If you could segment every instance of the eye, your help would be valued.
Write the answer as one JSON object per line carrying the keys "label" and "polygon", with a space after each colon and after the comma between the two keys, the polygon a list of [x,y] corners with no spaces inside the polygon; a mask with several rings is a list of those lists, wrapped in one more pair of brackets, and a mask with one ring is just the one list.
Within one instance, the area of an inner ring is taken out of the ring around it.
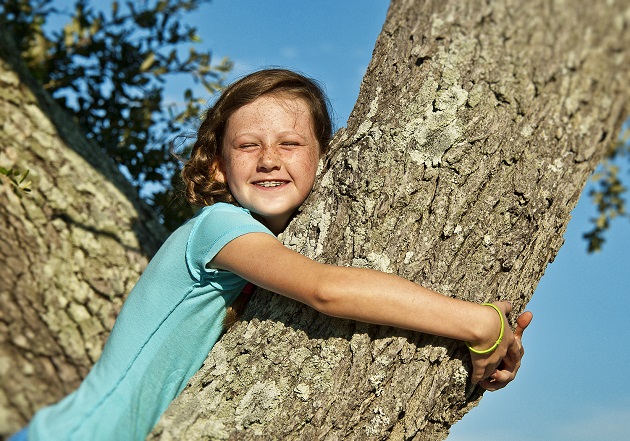
{"label": "eye", "polygon": [[240,149],[245,150],[257,147],[257,144],[253,143],[241,143],[243,144],[239,144],[238,147]]}

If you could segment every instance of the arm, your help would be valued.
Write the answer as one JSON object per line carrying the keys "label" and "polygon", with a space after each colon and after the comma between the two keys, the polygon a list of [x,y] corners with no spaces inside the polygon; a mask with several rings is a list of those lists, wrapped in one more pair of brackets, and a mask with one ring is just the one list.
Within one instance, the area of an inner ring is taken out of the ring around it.
{"label": "arm", "polygon": [[[261,287],[304,303],[327,315],[377,324],[393,326],[470,342],[474,346],[482,349],[492,346],[499,335],[500,319],[494,309],[441,295],[397,276],[367,269],[340,267],[318,263],[287,248],[270,235],[259,233],[251,233],[239,237],[228,243],[211,262],[212,267],[230,271]],[[491,376],[508,351],[515,357],[517,344],[510,328],[506,327],[502,343],[492,354],[473,357],[473,384]],[[506,314],[511,310],[509,303],[501,302],[497,306]]]}

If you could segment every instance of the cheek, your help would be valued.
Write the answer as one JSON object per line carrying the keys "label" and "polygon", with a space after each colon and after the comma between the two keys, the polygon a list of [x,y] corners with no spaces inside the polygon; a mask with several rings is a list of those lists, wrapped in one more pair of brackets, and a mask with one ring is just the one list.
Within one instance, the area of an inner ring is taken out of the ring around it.
{"label": "cheek", "polygon": [[301,171],[303,174],[305,181],[309,183],[311,187],[314,183],[318,168],[319,162],[319,154],[313,154],[308,156],[310,157],[305,158],[301,165]]}
{"label": "cheek", "polygon": [[226,175],[228,182],[232,179],[233,180],[243,174],[243,170],[245,169],[245,161],[241,158],[231,156],[226,158],[225,165]]}

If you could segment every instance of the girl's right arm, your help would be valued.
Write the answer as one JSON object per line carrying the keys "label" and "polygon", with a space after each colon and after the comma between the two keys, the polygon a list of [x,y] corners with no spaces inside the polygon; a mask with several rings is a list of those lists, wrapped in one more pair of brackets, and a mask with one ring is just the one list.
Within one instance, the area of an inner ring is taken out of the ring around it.
{"label": "girl's right arm", "polygon": [[[498,338],[502,322],[496,311],[492,308],[444,296],[400,277],[374,270],[321,264],[287,248],[270,235],[262,233],[251,233],[236,238],[223,247],[211,262],[211,267],[230,271],[261,287],[304,303],[327,315],[377,324],[397,327],[465,341],[476,349],[490,348]],[[493,390],[502,387],[514,378],[519,367],[522,354],[520,335],[531,319],[521,319],[515,337],[510,328],[506,325],[503,340],[497,349],[489,354],[473,354],[473,371],[471,379],[474,384],[491,377],[494,381],[486,380],[480,385]],[[504,315],[510,313],[511,307],[507,302],[498,302],[497,305]],[[503,359],[504,370],[496,370]]]}

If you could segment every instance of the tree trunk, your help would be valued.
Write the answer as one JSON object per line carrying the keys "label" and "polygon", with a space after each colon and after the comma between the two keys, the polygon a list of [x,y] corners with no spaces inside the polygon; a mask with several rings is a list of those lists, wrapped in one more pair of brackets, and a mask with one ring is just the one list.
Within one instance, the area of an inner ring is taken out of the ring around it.
{"label": "tree trunk", "polygon": [[[393,0],[347,129],[338,132],[317,188],[282,238],[287,245],[317,260],[334,264],[371,267],[400,275],[448,295],[479,302],[497,299],[512,300],[516,314],[524,308],[546,266],[558,251],[569,217],[587,178],[615,136],[628,109],[630,3],[626,1],[520,2],[511,0],[483,2]],[[3,126],[0,165],[32,170],[34,196],[19,200],[4,186],[0,188],[1,255],[0,431],[9,432],[25,422],[36,409],[73,389],[95,359],[121,302],[153,249],[148,215],[97,151],[67,124],[44,95],[8,68],[9,55],[3,53],[0,75],[0,122]],[[171,440],[232,439],[445,439],[450,426],[478,402],[481,391],[468,383],[469,357],[462,343],[415,333],[325,317],[301,305],[269,293],[257,293],[243,319],[215,346],[204,366],[163,417],[150,439]]]}
{"label": "tree trunk", "polygon": [[29,179],[33,179],[32,194],[19,199],[3,179],[0,188],[0,326],[0,438],[25,425],[37,408],[56,401],[76,388],[98,357],[124,299],[146,265],[147,259],[159,246],[164,233],[155,216],[133,196],[134,192],[115,167],[96,145],[91,144],[68,118],[29,76],[20,64],[17,51],[6,33],[0,31],[0,167],[30,170]]}
{"label": "tree trunk", "polygon": [[[448,295],[479,302],[500,299],[513,301],[516,317],[530,298],[547,265],[557,253],[573,207],[587,179],[609,144],[613,143],[628,109],[630,14],[628,2],[424,1],[394,0],[391,6],[347,129],[338,133],[319,184],[301,213],[282,236],[285,244],[315,259],[339,265],[368,267],[395,273]],[[477,403],[481,391],[468,383],[469,360],[465,346],[458,342],[398,330],[327,318],[292,301],[265,293],[258,294],[243,320],[228,333],[212,351],[204,367],[166,413],[153,435],[152,440],[205,439],[395,439],[442,440],[451,426]]]}

